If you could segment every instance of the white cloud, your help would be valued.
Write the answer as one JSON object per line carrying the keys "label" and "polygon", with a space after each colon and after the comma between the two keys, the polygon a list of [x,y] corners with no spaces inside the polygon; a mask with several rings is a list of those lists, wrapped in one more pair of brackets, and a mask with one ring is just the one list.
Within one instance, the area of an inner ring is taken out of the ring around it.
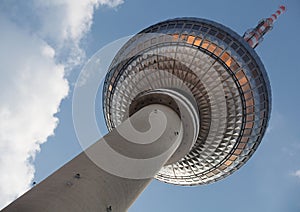
{"label": "white cloud", "polygon": [[0,68],[1,72],[0,85],[0,145],[0,184],[0,206],[5,204],[27,189],[33,177],[34,171],[33,165],[29,163],[29,159],[34,156],[35,152],[39,150],[39,144],[43,143],[53,132],[58,120],[52,115],[57,113],[60,102],[68,93],[68,84],[64,77],[64,65],[56,64],[53,58],[53,54],[54,50],[39,38],[34,38],[23,31],[19,29],[10,22],[1,17],[0,25],[2,29],[0,43]]}
{"label": "white cloud", "polygon": [[300,170],[298,170],[294,172],[293,175],[294,176],[300,178]]}
{"label": "white cloud", "polygon": [[68,83],[65,77],[66,70],[81,62],[85,52],[80,48],[80,42],[91,27],[94,10],[100,5],[106,5],[113,8],[124,1],[120,0],[89,0],[83,1],[61,0],[54,0],[8,1],[4,0],[0,8],[0,26],[1,30],[0,37],[0,90],[0,173],[0,209],[29,188],[34,175],[34,168],[31,162],[39,148],[41,143],[45,142],[49,136],[53,134],[59,120],[55,117],[62,99],[68,94],[69,88]]}
{"label": "white cloud", "polygon": [[121,0],[87,0],[83,1],[65,0],[35,0],[36,4],[35,10],[36,8],[39,12],[39,16],[43,19],[42,21],[44,24],[41,29],[41,32],[44,33],[44,36],[49,36],[52,38],[62,40],[69,40],[69,39],[77,41],[81,39],[83,36],[89,29],[92,23],[94,9],[101,5],[107,5],[111,7],[114,7],[124,2]]}
{"label": "white cloud", "polygon": [[79,47],[80,41],[89,30],[92,24],[93,12],[101,5],[106,5],[110,7],[115,7],[123,3],[123,0],[85,0],[81,1],[65,0],[34,0],[37,2],[35,10],[38,11],[38,16],[43,23],[39,29],[39,34],[49,40],[55,43],[56,47],[60,51],[61,55],[67,57],[67,65],[72,66],[79,64],[85,56],[81,48]]}

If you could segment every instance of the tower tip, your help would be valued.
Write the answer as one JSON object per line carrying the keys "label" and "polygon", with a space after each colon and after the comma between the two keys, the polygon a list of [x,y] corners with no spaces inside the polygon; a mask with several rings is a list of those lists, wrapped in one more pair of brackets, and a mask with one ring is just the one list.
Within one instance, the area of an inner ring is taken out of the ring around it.
{"label": "tower tip", "polygon": [[282,9],[283,12],[287,11],[286,10],[286,6],[284,5],[280,5],[279,8]]}
{"label": "tower tip", "polygon": [[273,26],[274,22],[278,19],[278,15],[279,16],[286,11],[286,7],[284,5],[280,5],[276,12],[272,14],[269,18],[262,19],[257,26],[253,29],[246,31],[243,37],[249,44],[252,48],[254,48],[263,40],[263,36],[269,31],[273,28]]}

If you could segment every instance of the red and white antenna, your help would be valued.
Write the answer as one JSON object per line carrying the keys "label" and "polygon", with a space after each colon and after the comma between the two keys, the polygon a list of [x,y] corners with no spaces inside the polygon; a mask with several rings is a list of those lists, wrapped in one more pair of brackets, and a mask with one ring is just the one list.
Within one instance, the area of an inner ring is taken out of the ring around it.
{"label": "red and white antenna", "polygon": [[273,23],[277,20],[278,16],[285,12],[286,11],[286,7],[282,5],[281,5],[277,11],[268,18],[264,19],[262,19],[254,29],[251,29],[247,30],[243,36],[243,37],[248,43],[252,48],[255,48],[258,44],[262,42],[263,38],[263,36],[273,28]]}

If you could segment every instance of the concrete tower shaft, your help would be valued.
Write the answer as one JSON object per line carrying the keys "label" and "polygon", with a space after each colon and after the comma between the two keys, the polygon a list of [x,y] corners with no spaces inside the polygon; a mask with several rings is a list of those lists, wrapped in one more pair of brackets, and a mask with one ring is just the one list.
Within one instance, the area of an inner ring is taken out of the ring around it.
{"label": "concrete tower shaft", "polygon": [[[182,141],[183,132],[182,123],[180,117],[169,107],[162,105],[152,104],[141,109],[108,134],[99,140],[91,146],[26,193],[2,210],[2,212],[79,212],[87,211],[90,212],[122,212],[126,211],[139,195],[151,181],[155,175],[174,153]],[[138,130],[144,130],[148,128],[155,131],[142,133]],[[165,129],[161,127],[162,123],[166,123]],[[151,156],[155,158],[152,160],[147,159]],[[154,127],[149,128],[151,123]]]}

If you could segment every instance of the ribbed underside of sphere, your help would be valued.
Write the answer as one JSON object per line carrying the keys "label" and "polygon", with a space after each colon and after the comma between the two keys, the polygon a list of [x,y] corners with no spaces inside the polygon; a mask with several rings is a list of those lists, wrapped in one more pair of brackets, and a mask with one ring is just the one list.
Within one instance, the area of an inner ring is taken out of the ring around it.
{"label": "ribbed underside of sphere", "polygon": [[241,37],[231,30],[219,24],[207,20],[192,18],[179,18],[161,22],[146,29],[136,35],[125,44],[115,57],[111,65],[104,84],[103,95],[103,107],[106,121],[109,131],[128,118],[130,105],[140,94],[157,89],[166,89],[181,90],[194,99],[198,107],[200,119],[200,129],[196,143],[187,155],[176,163],[163,167],[157,175],[156,179],[169,183],[183,185],[189,185],[206,184],[220,179],[232,173],[243,165],[252,155],[259,145],[266,129],[270,114],[271,95],[269,81],[262,63],[254,51]]}

